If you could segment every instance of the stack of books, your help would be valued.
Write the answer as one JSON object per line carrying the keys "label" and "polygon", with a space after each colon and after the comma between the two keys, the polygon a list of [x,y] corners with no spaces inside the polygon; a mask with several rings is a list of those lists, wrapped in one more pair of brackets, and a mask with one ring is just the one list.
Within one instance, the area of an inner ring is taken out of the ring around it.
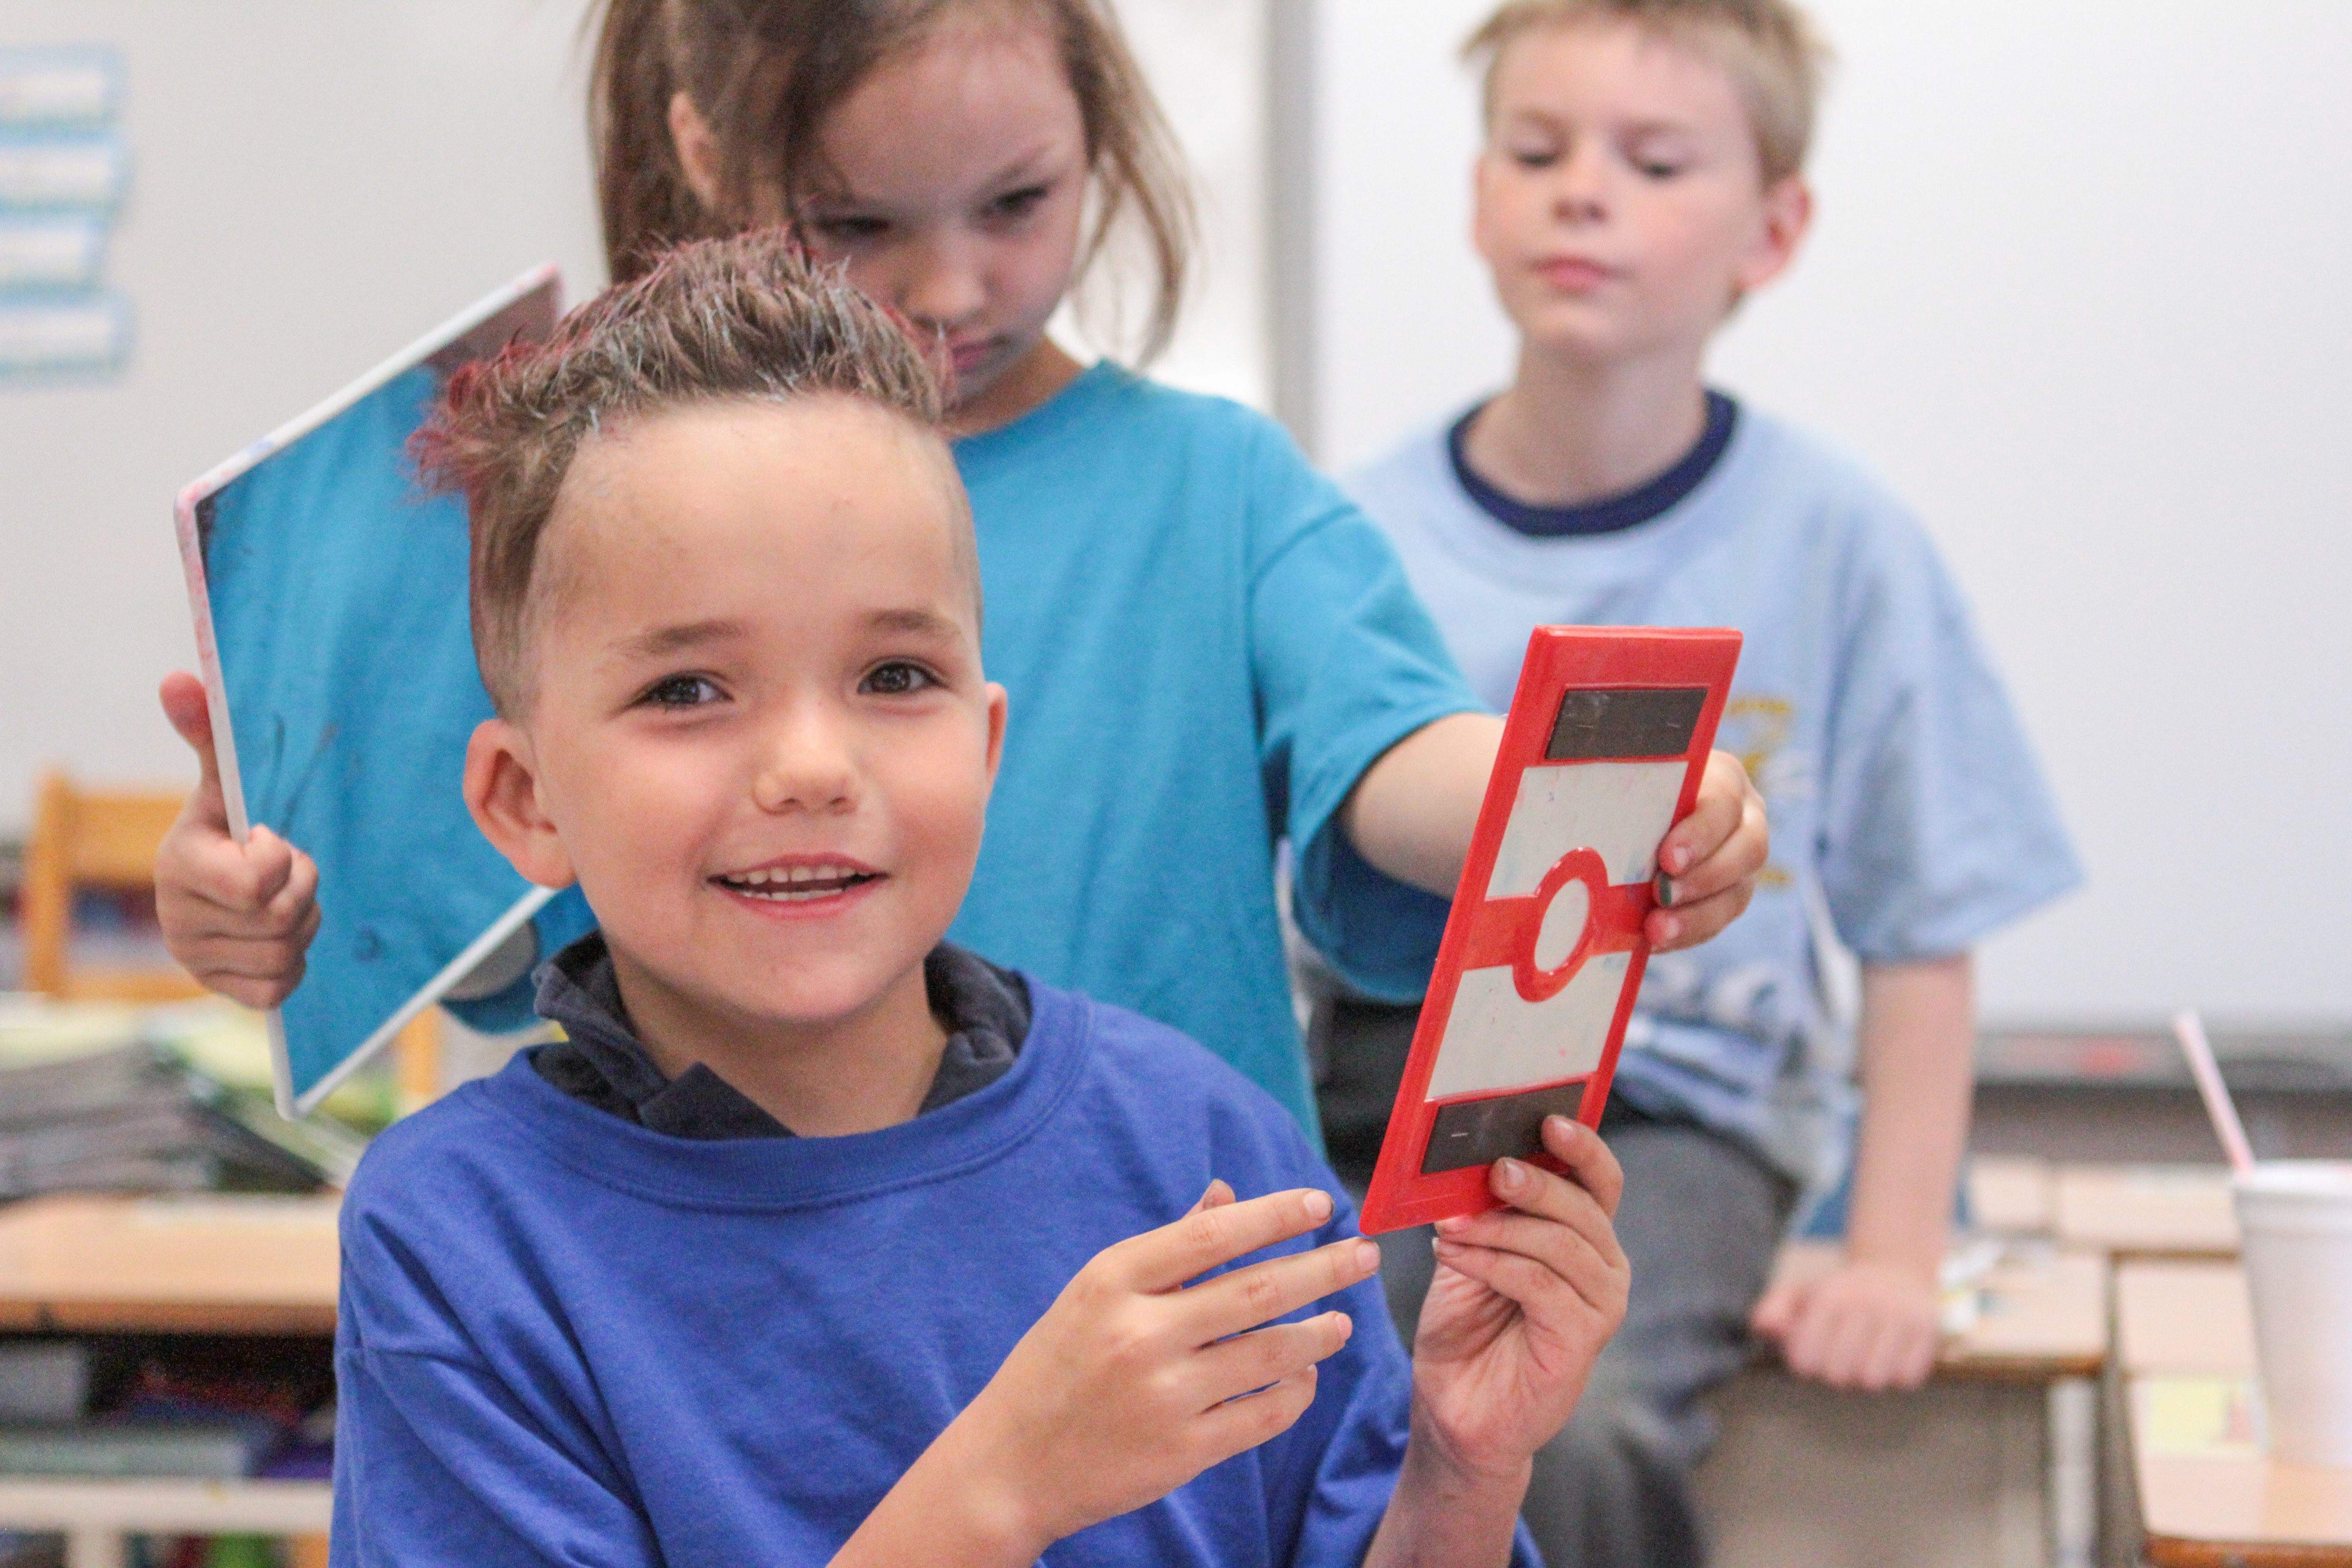
{"label": "stack of books", "polygon": [[301,1446],[303,1414],[284,1388],[184,1391],[170,1369],[144,1362],[132,1346],[117,1339],[0,1339],[0,1478],[194,1479],[229,1481],[261,1474],[283,1452]]}
{"label": "stack of books", "polygon": [[308,1193],[347,1180],[362,1143],[328,1123],[293,1124],[281,1121],[263,1099],[225,1085],[169,1043],[140,1037],[110,1048],[0,1068],[0,1202],[63,1192],[154,1193],[201,1190]]}

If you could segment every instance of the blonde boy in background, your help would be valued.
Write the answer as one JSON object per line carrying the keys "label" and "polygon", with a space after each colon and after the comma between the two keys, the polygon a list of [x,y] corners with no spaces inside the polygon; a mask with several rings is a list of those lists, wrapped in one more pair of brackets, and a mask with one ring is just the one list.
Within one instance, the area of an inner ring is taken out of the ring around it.
{"label": "blonde boy in background", "polygon": [[[1707,949],[1653,959],[1604,1128],[1627,1173],[1619,1227],[1635,1268],[1629,1315],[1570,1426],[1539,1457],[1527,1516],[1554,1566],[1697,1563],[1705,1556],[1685,1480],[1714,1436],[1701,1396],[1742,1364],[1751,1331],[1775,1342],[1791,1369],[1839,1387],[1881,1389],[1921,1383],[1937,1347],[1937,1285],[1969,1108],[1973,1023],[1970,949],[1989,932],[2072,887],[2080,875],[2025,737],[1931,543],[1899,501],[1833,448],[1705,386],[1707,342],[1742,299],[1787,268],[1809,224],[1812,199],[1801,174],[1823,54],[1803,16],[1781,0],[1517,0],[1497,9],[1465,47],[1485,68],[1486,141],[1475,168],[1475,241],[1522,342],[1513,384],[1351,477],[1348,488],[1390,534],[1475,689],[1498,709],[1507,703],[1530,626],[1545,623],[1737,625],[1748,637],[1721,743],[1744,757],[1767,801],[1775,856],[1748,912]],[[1765,1291],[1773,1258],[1799,1201],[1835,1187],[1852,1153],[1853,1191],[1842,1262],[1822,1279]],[[1332,1046],[1342,1079],[1399,1035],[1400,1020],[1342,1004]],[[1428,1257],[1425,1242],[1392,1248],[1389,1281],[1403,1312]],[[1859,1026],[1836,999],[1842,946],[1861,959]],[[1863,1112],[1853,1138],[1850,1075],[1858,1035]],[[1326,1119],[1340,1153],[1348,1116],[1327,1094]]]}

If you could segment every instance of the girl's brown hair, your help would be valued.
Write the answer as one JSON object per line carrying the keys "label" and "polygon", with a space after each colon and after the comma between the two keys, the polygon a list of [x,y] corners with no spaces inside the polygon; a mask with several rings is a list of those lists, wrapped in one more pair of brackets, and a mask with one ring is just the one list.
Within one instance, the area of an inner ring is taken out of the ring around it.
{"label": "girl's brown hair", "polygon": [[[1034,15],[1050,27],[1082,114],[1097,199],[1078,265],[1081,277],[1099,258],[1121,217],[1131,211],[1139,222],[1158,286],[1139,359],[1153,359],[1172,337],[1189,266],[1194,215],[1175,141],[1106,0],[605,0],[594,59],[590,110],[608,265],[616,282],[637,277],[663,249],[682,239],[724,235],[748,226],[758,192],[779,192],[786,216],[797,215],[820,163],[823,120],[886,58],[919,42],[951,12],[987,6]],[[708,211],[689,186],[669,132],[670,101],[682,90],[711,130],[719,149],[723,211]]]}

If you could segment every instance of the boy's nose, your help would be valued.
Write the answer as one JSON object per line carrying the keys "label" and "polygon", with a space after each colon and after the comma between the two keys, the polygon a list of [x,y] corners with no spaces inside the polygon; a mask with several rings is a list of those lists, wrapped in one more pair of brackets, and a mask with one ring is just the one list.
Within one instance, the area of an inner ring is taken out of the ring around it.
{"label": "boy's nose", "polygon": [[850,751],[836,727],[819,718],[805,718],[780,728],[764,748],[752,784],[755,805],[767,813],[836,813],[853,808],[856,796],[856,773]]}
{"label": "boy's nose", "polygon": [[1608,208],[1607,174],[1598,150],[1580,145],[1561,160],[1551,194],[1553,216],[1565,222],[1592,222],[1605,216]]}

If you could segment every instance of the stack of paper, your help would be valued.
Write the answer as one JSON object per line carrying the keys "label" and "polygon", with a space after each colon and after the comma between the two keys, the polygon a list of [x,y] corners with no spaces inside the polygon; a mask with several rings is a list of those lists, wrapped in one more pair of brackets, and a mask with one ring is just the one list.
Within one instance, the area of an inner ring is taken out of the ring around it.
{"label": "stack of paper", "polygon": [[140,1037],[111,1048],[0,1069],[0,1202],[60,1192],[154,1192],[215,1190],[306,1193],[347,1179],[361,1144],[324,1126],[286,1124],[251,1094],[236,1092],[190,1063],[173,1045]]}

